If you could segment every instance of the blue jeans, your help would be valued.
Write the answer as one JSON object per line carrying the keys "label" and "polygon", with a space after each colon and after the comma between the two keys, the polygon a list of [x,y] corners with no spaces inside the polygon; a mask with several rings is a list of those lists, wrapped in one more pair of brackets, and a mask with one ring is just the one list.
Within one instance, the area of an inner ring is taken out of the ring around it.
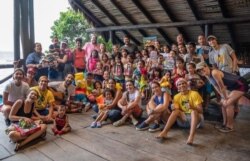
{"label": "blue jeans", "polygon": [[108,115],[108,117],[107,118],[111,120],[113,122],[120,120],[122,118],[121,111],[120,109],[116,108],[109,110]]}

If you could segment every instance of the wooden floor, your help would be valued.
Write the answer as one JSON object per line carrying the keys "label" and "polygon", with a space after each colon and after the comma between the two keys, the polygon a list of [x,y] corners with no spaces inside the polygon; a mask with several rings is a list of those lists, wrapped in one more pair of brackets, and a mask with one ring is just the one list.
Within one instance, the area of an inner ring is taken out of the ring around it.
{"label": "wooden floor", "polygon": [[47,161],[51,160],[62,161],[100,161],[104,160],[113,161],[145,161],[149,160],[156,161],[238,161],[250,161],[250,108],[243,107],[236,121],[235,131],[227,134],[221,133],[214,129],[213,123],[206,121],[205,127],[202,129],[198,129],[194,146],[189,146],[185,144],[189,131],[177,128],[171,130],[167,139],[163,144],[156,142],[155,137],[158,133],[150,133],[146,131],[141,132],[136,130],[132,125],[128,125],[120,127],[114,127],[111,125],[106,125],[99,129],[91,129],[89,126],[92,121],[91,112],[79,114],[70,114],[70,121],[73,131],[60,137],[52,135],[50,128],[50,124],[47,130],[47,135],[45,140],[41,139],[16,153],[14,151],[14,144],[10,143],[4,132],[5,126],[2,115],[0,119],[0,160],[9,161]]}

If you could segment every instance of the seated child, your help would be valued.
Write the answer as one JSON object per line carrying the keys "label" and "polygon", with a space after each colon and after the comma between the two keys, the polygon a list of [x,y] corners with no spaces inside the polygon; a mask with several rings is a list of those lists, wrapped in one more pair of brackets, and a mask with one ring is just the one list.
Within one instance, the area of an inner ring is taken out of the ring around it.
{"label": "seated child", "polygon": [[160,83],[159,81],[161,88],[162,92],[166,92],[171,95],[171,86],[172,88],[171,79],[171,72],[170,71],[166,71],[165,75],[161,78]]}
{"label": "seated child", "polygon": [[108,105],[112,104],[114,97],[114,91],[107,88],[104,92],[103,95],[104,99],[103,97],[103,102],[98,104],[99,110],[98,115],[95,121],[91,123],[91,128],[101,128],[102,124],[103,121],[107,118],[109,109],[107,108],[107,104]]}
{"label": "seated child", "polygon": [[55,118],[54,120],[54,124],[53,125],[52,130],[55,136],[56,134],[61,135],[66,133],[72,130],[71,129],[71,128],[69,124],[68,117],[66,114],[66,107],[62,105],[58,107],[58,113]]}

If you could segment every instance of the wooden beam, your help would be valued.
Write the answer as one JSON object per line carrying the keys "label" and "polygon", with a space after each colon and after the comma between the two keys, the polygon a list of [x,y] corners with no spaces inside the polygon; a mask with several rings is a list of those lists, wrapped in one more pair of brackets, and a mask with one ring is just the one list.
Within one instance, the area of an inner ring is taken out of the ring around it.
{"label": "wooden beam", "polygon": [[[102,27],[107,27],[107,26],[93,15],[82,3],[75,0],[69,0],[69,3],[81,10],[82,13],[84,13],[84,15],[88,17],[90,20],[91,21],[96,25]],[[117,39],[118,42],[123,42],[119,37],[114,34],[114,38]],[[106,30],[104,31],[99,31],[102,32],[108,31],[110,30]],[[98,32],[97,30],[96,32]]]}
{"label": "wooden beam", "polygon": [[[119,26],[121,25],[117,19],[104,7],[96,0],[92,0],[92,3],[102,11],[100,12],[103,12],[112,22],[113,23],[115,24],[113,25]],[[138,45],[140,45],[140,41],[139,41],[131,34],[127,31],[126,30],[122,30],[123,33],[131,38],[132,41]]]}
{"label": "wooden beam", "polygon": [[[202,20],[202,18],[199,13],[198,13],[196,8],[194,4],[194,1],[192,0],[187,0],[187,2],[196,20]],[[205,32],[204,28],[205,27],[201,26],[200,27],[203,33]]]}
{"label": "wooden beam", "polygon": [[[131,24],[135,25],[139,24],[136,22],[132,16],[128,15],[126,11],[118,4],[116,0],[110,0],[113,5],[121,12],[123,16],[127,18],[127,19]],[[144,30],[140,29],[137,30],[142,34],[143,37],[147,37],[148,35]]]}
{"label": "wooden beam", "polygon": [[[221,10],[221,12],[223,16],[223,18],[229,18],[232,17],[228,14],[231,12],[229,12],[224,4],[225,2],[222,0],[218,0],[218,3]],[[227,24],[227,27],[229,31],[232,42],[233,49],[234,48],[236,48],[236,37],[233,29],[233,25],[229,24]]]}
{"label": "wooden beam", "polygon": [[[132,0],[133,2],[141,11],[145,16],[151,23],[157,23],[156,21],[146,9],[138,0]],[[173,41],[172,41],[164,31],[163,29],[159,28],[157,28],[158,33],[159,32],[169,45],[172,44]]]}
{"label": "wooden beam", "polygon": [[116,31],[117,30],[131,30],[141,28],[159,28],[176,27],[193,26],[197,26],[209,24],[216,24],[235,23],[245,23],[250,22],[250,18],[249,16],[247,17],[228,18],[215,19],[211,20],[190,21],[179,22],[165,23],[153,23],[149,24],[133,25],[116,26],[112,26],[97,28],[92,28],[86,29],[86,32],[99,32],[112,30]]}
{"label": "wooden beam", "polygon": [[[179,21],[175,18],[175,17],[172,11],[171,10],[170,6],[169,8],[165,1],[162,0],[158,0],[158,1],[162,8],[165,12],[168,17],[169,17],[170,21],[175,22]],[[185,41],[186,39],[187,43],[189,40],[187,34],[183,28],[179,27],[176,28],[180,35],[181,34],[182,34]]]}

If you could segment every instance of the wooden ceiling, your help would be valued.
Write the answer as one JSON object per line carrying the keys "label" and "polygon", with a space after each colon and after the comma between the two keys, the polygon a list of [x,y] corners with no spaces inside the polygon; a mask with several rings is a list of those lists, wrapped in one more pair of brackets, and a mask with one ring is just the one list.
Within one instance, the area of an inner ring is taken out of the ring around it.
{"label": "wooden ceiling", "polygon": [[[250,17],[250,0],[68,0],[73,9],[81,11],[85,16],[92,23],[94,27],[125,26],[148,24],[162,23],[187,22],[191,22],[203,20],[216,20],[226,18],[244,18]],[[157,36],[157,39],[162,43],[170,44],[176,41],[176,37],[179,33],[183,34],[186,41],[197,41],[197,36],[200,34],[205,32],[205,25],[196,26],[169,27],[151,28],[142,28],[130,30],[123,30],[115,31],[115,35],[114,37],[117,42],[121,42],[123,35],[129,35],[134,43],[138,44],[142,43],[143,37],[152,36]],[[228,43],[236,45],[246,44],[250,44],[250,21],[246,21],[238,23],[214,24],[212,26],[212,33],[217,36],[220,42],[224,43]]]}

